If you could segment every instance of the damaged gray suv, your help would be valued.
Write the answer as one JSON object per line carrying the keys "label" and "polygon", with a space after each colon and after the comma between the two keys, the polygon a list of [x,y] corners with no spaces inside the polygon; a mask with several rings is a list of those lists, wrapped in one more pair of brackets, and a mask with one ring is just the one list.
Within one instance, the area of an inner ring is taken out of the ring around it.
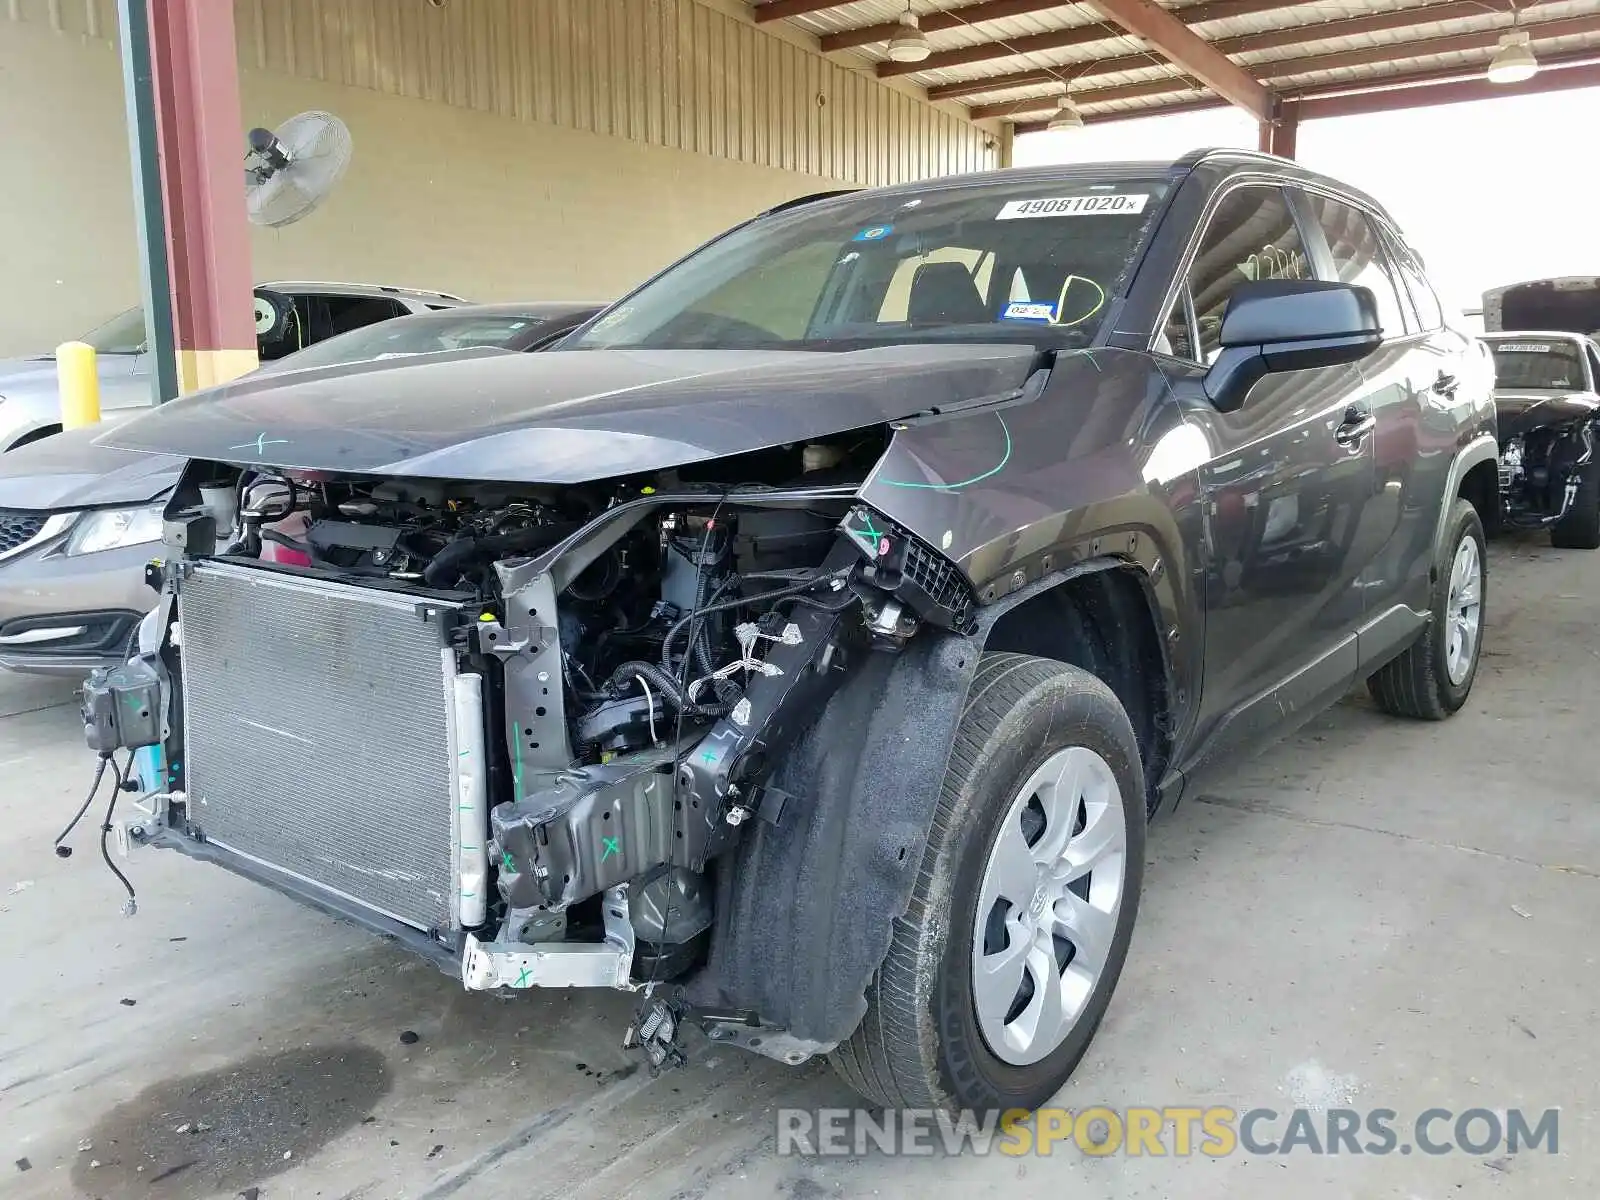
{"label": "damaged gray suv", "polygon": [[162,594],[133,658],[85,688],[86,736],[114,777],[136,776],[142,795],[112,824],[120,845],[174,847],[390,936],[480,990],[603,986],[639,996],[626,1039],[656,1065],[680,1059],[685,1029],[792,1064],[825,1054],[860,1093],[884,1105],[1031,1108],[1050,1098],[1079,1062],[1106,1011],[1130,946],[1144,869],[1146,819],[1179,800],[1187,774],[1215,756],[1292,728],[1365,678],[1385,711],[1438,720],[1465,703],[1478,663],[1485,583],[1479,507],[1496,502],[1494,415],[1483,360],[1467,338],[1424,315],[1427,281],[1383,210],[1358,192],[1264,155],[1212,151],[1178,161],[1002,172],[798,201],[739,226],[676,264],[544,354],[238,381],[119,426],[106,441],[190,460],[165,514],[166,558],[149,575]]}

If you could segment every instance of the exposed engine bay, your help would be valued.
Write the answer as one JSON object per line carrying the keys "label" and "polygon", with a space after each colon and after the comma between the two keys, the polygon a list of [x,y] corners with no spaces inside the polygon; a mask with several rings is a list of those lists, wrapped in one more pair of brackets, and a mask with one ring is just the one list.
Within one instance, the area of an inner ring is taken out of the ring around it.
{"label": "exposed engine bay", "polygon": [[[137,749],[147,794],[119,825],[119,840],[265,864],[257,876],[344,915],[380,915],[477,989],[570,986],[644,987],[686,976],[705,960],[717,862],[750,823],[777,823],[793,798],[770,784],[771,770],[865,653],[898,650],[923,624],[966,632],[977,598],[953,563],[855,498],[886,440],[875,428],[711,462],[703,467],[589,486],[543,487],[387,479],[193,462],[166,515],[171,558],[150,577],[164,594],[132,663],[91,680],[84,699],[87,737],[102,755]],[[317,844],[260,819],[262,806],[303,788],[304,775],[348,780],[316,808]],[[399,716],[366,699],[380,676],[412,702]],[[233,715],[245,696],[294,696],[267,717]],[[293,750],[290,764],[240,737],[239,722]],[[371,757],[392,739],[412,756]]]}
{"label": "exposed engine bay", "polygon": [[1506,437],[1500,449],[1499,478],[1504,523],[1515,528],[1538,529],[1561,521],[1573,507],[1584,472],[1596,453],[1593,426],[1587,420],[1535,428]]}

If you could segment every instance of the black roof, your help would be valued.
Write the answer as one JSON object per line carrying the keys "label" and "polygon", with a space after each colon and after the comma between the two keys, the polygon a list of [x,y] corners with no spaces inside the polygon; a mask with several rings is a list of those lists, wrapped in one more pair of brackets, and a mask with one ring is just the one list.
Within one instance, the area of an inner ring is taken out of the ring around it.
{"label": "black roof", "polygon": [[1393,222],[1383,205],[1361,190],[1332,177],[1308,169],[1293,160],[1242,148],[1217,147],[1195,149],[1174,160],[1126,160],[1016,167],[914,180],[874,189],[823,192],[801,197],[767,210],[774,213],[813,203],[824,204],[856,195],[911,195],[937,189],[977,187],[993,184],[1117,181],[1139,176],[1179,179],[1203,166],[1232,171],[1268,171],[1287,180],[1315,183],[1345,194],[1382,213]]}

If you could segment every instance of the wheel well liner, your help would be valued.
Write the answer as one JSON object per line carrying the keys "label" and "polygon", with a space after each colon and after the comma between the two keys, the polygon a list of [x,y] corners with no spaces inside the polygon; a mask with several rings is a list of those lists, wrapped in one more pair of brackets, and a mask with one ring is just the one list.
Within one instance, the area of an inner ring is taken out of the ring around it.
{"label": "wheel well liner", "polygon": [[1500,523],[1500,500],[1498,466],[1494,459],[1477,462],[1463,475],[1457,494],[1472,504],[1486,530],[1494,530]]}
{"label": "wheel well liner", "polygon": [[1141,571],[1131,565],[1079,575],[1008,608],[993,625],[984,644],[984,650],[1017,652],[1055,660],[1082,668],[1102,680],[1118,696],[1134,728],[1146,777],[1148,811],[1154,811],[1158,789],[1171,758],[1172,728],[1171,679],[1161,637],[1155,599]]}
{"label": "wheel well liner", "polygon": [[[713,863],[717,899],[708,964],[685,982],[685,997],[699,1008],[755,1014],[764,1028],[784,1032],[787,1044],[829,1050],[847,1038],[863,1018],[866,986],[888,952],[894,923],[905,913],[927,840],[954,735],[980,655],[1000,621],[1065,584],[1076,584],[1069,602],[1098,633],[1094,660],[1114,675],[1151,651],[1142,635],[1111,635],[1107,621],[1133,594],[1140,572],[1117,559],[1091,559],[1047,577],[978,612],[979,631],[971,638],[928,631],[895,655],[870,653],[779,767],[771,782],[787,795],[778,825],[756,821],[732,852]],[[1101,572],[1126,578],[1087,584],[1081,582]]]}
{"label": "wheel well liner", "polygon": [[[1487,431],[1479,433],[1458,449],[1456,456],[1449,465],[1448,480],[1445,490],[1445,497],[1463,496],[1478,509],[1479,515],[1487,530],[1493,527],[1474,497],[1465,490],[1474,470],[1484,465],[1495,473],[1492,494],[1493,513],[1498,517],[1499,511],[1498,488],[1498,445],[1494,436]],[[1433,562],[1439,562],[1445,551],[1446,534],[1451,504],[1441,504],[1433,539]],[[1473,484],[1480,491],[1482,484]]]}

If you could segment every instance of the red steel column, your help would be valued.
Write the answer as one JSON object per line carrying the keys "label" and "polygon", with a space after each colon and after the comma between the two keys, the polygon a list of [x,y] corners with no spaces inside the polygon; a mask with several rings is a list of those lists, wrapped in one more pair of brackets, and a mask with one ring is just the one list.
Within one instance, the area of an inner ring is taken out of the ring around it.
{"label": "red steel column", "polygon": [[1261,151],[1290,159],[1295,158],[1299,115],[1299,107],[1297,101],[1275,103],[1271,119],[1258,123],[1259,134],[1258,147]]}
{"label": "red steel column", "polygon": [[244,138],[240,112],[233,4],[224,0],[162,0],[150,7],[153,60],[179,391],[185,393],[237,377],[257,366],[251,259],[244,187]]}

